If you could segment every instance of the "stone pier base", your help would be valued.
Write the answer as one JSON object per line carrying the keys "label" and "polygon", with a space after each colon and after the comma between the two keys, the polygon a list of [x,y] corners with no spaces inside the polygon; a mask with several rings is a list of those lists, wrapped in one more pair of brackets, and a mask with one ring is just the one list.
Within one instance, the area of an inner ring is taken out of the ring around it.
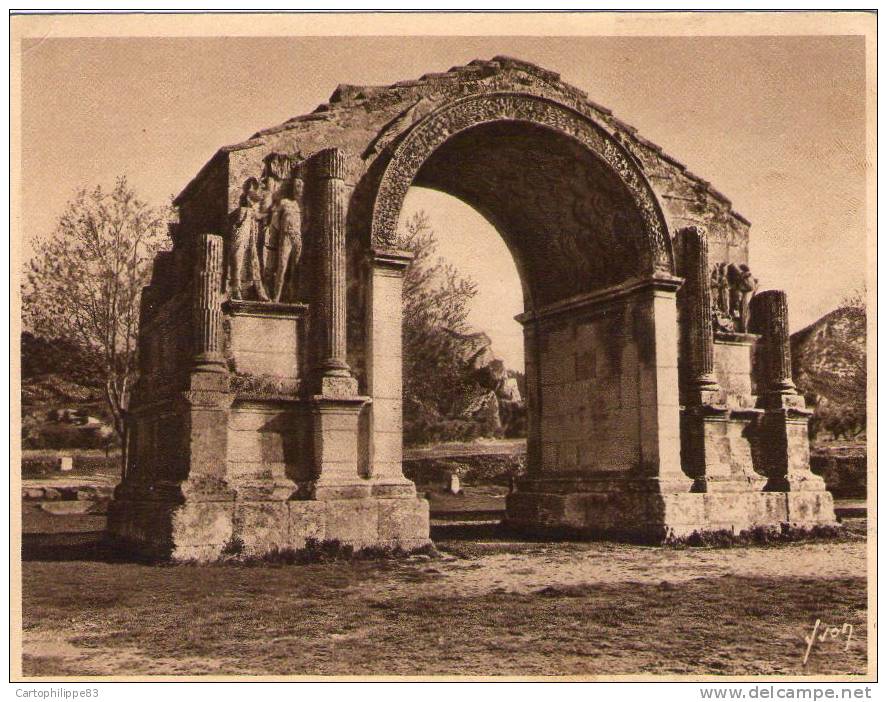
{"label": "stone pier base", "polygon": [[524,532],[542,536],[571,535],[648,543],[659,543],[692,535],[727,531],[736,534],[760,527],[777,528],[784,524],[799,528],[836,525],[832,495],[827,491],[791,492],[775,492],[663,493],[627,490],[606,492],[572,492],[566,493],[535,491],[515,492],[507,497],[507,521],[510,526]]}
{"label": "stone pier base", "polygon": [[168,503],[155,501],[115,500],[109,509],[108,530],[111,537],[144,556],[179,561],[210,561],[233,552],[248,556],[259,556],[275,551],[304,548],[309,538],[320,542],[335,540],[358,549],[370,547],[413,549],[429,544],[429,508],[426,499],[414,497],[381,498],[368,497],[356,499],[280,501],[211,501]]}

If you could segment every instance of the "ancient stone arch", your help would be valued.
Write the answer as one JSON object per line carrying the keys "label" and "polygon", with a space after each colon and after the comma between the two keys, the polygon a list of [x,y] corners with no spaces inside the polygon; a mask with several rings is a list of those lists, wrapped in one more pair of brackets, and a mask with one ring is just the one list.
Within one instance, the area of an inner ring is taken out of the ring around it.
{"label": "ancient stone arch", "polygon": [[129,408],[125,474],[112,506],[108,527],[116,537],[175,558],[212,558],[233,545],[253,553],[304,546],[308,539],[415,548],[429,539],[428,506],[401,472],[401,281],[410,257],[398,248],[398,219],[409,186],[420,185],[445,191],[471,204],[494,224],[514,256],[523,284],[528,417],[528,473],[508,500],[508,521],[517,528],[548,533],[569,532],[656,541],[705,531],[834,522],[831,497],[808,468],[806,410],[791,381],[784,294],[758,293],[748,265],[748,225],[723,195],[556,74],[516,59],[498,57],[388,86],[339,86],[324,106],[218,152],[176,200],[179,219],[170,225],[173,249],[158,256],[141,304],[140,373]]}
{"label": "ancient stone arch", "polygon": [[378,188],[372,219],[372,242],[378,246],[392,245],[396,238],[397,217],[407,192],[428,160],[443,144],[458,134],[481,125],[516,122],[541,127],[574,139],[617,174],[643,216],[643,236],[645,260],[639,262],[650,269],[673,273],[673,258],[666,225],[655,195],[639,167],[624,147],[591,119],[554,100],[521,93],[490,93],[471,96],[448,103],[411,126],[394,151]]}

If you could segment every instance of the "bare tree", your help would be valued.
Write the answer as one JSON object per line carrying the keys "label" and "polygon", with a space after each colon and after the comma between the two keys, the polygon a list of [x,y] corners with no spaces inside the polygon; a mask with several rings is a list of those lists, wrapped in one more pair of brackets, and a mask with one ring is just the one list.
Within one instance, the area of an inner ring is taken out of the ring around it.
{"label": "bare tree", "polygon": [[139,199],[124,177],[119,177],[111,192],[98,187],[90,191],[80,190],[68,204],[53,233],[35,243],[36,255],[28,262],[23,290],[23,322],[26,329],[44,338],[74,341],[99,359],[107,402],[119,436],[123,434],[123,413],[127,404],[129,387],[136,369],[139,300],[142,287],[146,286],[153,254],[165,244],[167,235],[165,223],[168,213],[162,208],[154,208]]}

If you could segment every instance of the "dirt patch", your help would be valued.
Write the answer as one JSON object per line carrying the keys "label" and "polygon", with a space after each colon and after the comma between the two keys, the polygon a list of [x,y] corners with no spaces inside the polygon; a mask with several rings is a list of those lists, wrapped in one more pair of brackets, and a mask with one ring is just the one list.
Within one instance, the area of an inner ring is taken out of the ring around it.
{"label": "dirt patch", "polygon": [[[212,566],[158,566],[92,561],[29,560],[23,565],[24,669],[27,675],[180,674],[361,674],[611,675],[636,673],[789,674],[865,673],[866,639],[865,545],[861,542],[793,544],[770,548],[674,549],[608,544],[501,542],[461,545],[467,557],[459,555],[456,541],[442,557],[297,566],[229,563]],[[803,666],[804,638],[817,619],[856,628],[849,651],[833,642],[823,643]]]}

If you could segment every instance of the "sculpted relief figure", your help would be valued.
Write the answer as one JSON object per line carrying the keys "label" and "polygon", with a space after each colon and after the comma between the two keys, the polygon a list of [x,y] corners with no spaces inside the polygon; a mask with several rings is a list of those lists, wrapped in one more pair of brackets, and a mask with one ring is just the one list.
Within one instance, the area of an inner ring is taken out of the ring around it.
{"label": "sculpted relief figure", "polygon": [[254,289],[257,299],[265,301],[269,300],[262,281],[262,271],[260,259],[258,205],[261,199],[259,183],[255,178],[249,178],[244,184],[239,207],[233,214],[231,226],[228,267],[228,276],[231,299],[244,299],[242,290]]}
{"label": "sculpted relief figure", "polygon": [[730,290],[730,315],[736,322],[737,330],[744,333],[748,331],[749,313],[751,299],[757,289],[758,281],[752,274],[747,264],[730,264],[727,269],[727,274]]}
{"label": "sculpted relief figure", "polygon": [[269,254],[273,246],[272,242],[273,236],[272,230],[274,217],[279,197],[279,180],[271,174],[262,178],[256,214],[257,225],[257,245],[266,288],[270,286],[268,279],[268,274],[270,266]]}
{"label": "sculpted relief figure", "polygon": [[[301,258],[305,216],[304,197],[304,183],[294,164],[294,157],[278,154],[273,154],[266,159],[264,174],[261,180],[251,177],[245,181],[238,208],[231,216],[228,268],[229,291],[232,299],[251,299],[280,302],[287,282],[287,273],[293,271]],[[291,186],[291,197],[284,196]]]}
{"label": "sculpted relief figure", "polygon": [[714,330],[724,332],[735,332],[735,324],[730,314],[729,295],[729,287],[726,273],[727,263],[719,263],[712,268],[710,285],[711,289],[712,321]]}
{"label": "sculpted relief figure", "polygon": [[720,263],[718,266],[718,290],[716,300],[717,298],[720,309],[729,317],[729,285],[726,272],[727,267],[727,263]]}
{"label": "sculpted relief figure", "polygon": [[273,301],[280,302],[286,280],[287,271],[298,264],[302,251],[302,231],[304,212],[303,202],[304,184],[300,178],[293,179],[292,198],[281,198],[274,208],[269,228],[270,236],[268,247],[273,254],[276,263],[274,267],[271,287]]}
{"label": "sculpted relief figure", "polygon": [[744,333],[748,331],[750,302],[757,289],[758,283],[747,264],[719,263],[713,267],[710,278],[713,323],[715,331]]}

